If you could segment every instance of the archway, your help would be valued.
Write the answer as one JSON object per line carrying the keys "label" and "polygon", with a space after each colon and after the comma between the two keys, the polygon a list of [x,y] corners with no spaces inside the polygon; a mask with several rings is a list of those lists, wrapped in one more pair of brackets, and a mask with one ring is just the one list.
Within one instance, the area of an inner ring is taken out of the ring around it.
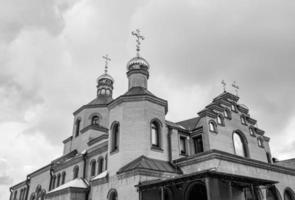
{"label": "archway", "polygon": [[273,187],[268,188],[266,191],[266,200],[281,200],[281,198],[279,192],[276,187],[273,186]]}
{"label": "archway", "polygon": [[185,193],[185,200],[196,200],[194,199],[203,200],[207,200],[207,193],[205,184],[200,182],[197,182],[190,184],[187,189]]}

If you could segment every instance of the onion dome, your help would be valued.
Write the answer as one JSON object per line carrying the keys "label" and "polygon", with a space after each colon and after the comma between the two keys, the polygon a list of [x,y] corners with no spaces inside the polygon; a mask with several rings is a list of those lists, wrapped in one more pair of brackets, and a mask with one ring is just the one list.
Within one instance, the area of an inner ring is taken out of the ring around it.
{"label": "onion dome", "polygon": [[127,63],[127,75],[129,76],[134,73],[141,73],[147,76],[148,79],[149,75],[149,70],[150,66],[148,62],[143,58],[139,56],[137,56],[133,58]]}

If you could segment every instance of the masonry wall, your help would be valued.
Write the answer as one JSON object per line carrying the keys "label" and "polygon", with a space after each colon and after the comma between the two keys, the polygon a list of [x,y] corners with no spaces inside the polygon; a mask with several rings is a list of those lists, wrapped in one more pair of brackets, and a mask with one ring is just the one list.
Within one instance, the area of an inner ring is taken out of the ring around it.
{"label": "masonry wall", "polygon": [[31,194],[36,191],[37,186],[40,185],[41,185],[42,189],[45,189],[47,193],[49,189],[50,179],[50,174],[49,167],[45,170],[40,173],[38,171],[38,174],[31,176],[30,185],[29,193],[28,198],[30,198]]}

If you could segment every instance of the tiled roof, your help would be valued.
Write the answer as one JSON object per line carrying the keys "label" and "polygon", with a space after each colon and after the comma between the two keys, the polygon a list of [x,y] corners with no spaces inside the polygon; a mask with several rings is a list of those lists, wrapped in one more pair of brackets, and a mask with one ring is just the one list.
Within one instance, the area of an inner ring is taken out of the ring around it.
{"label": "tiled roof", "polygon": [[180,171],[173,165],[167,161],[158,160],[149,158],[145,156],[141,156],[121,168],[118,172],[119,174],[125,172],[134,170],[139,169],[144,169],[158,171],[162,172],[175,173],[179,173]]}
{"label": "tiled roof", "polygon": [[195,128],[196,128],[197,125],[200,119],[200,117],[196,117],[194,118],[178,122],[176,124],[180,125],[184,127],[189,130],[191,130]]}

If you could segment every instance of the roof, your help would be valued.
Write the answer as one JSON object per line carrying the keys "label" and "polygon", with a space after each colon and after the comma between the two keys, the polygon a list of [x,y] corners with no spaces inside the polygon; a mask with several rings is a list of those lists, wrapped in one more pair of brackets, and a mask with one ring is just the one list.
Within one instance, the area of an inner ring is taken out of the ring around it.
{"label": "roof", "polygon": [[88,188],[88,184],[85,180],[81,178],[76,178],[78,179],[75,179],[62,185],[61,185],[53,190],[47,193],[52,193],[58,191],[68,188],[77,188],[86,189]]}
{"label": "roof", "polygon": [[226,180],[230,180],[230,181],[238,184],[239,185],[244,185],[251,184],[255,186],[265,185],[269,185],[277,183],[276,181],[252,177],[226,173],[216,171],[213,167],[212,169],[206,170],[201,171],[189,174],[181,175],[177,177],[163,180],[154,180],[146,181],[141,183],[136,187],[143,188],[156,187],[165,185],[181,183],[182,182],[189,179],[190,180],[199,179],[209,177],[213,177],[219,179]]}
{"label": "roof", "polygon": [[166,120],[165,121],[166,125],[173,127],[182,129],[186,129],[186,128],[176,123]]}
{"label": "roof", "polygon": [[108,171],[105,171],[101,173],[91,179],[91,181],[92,181],[104,178],[108,176]]}
{"label": "roof", "polygon": [[112,97],[108,96],[100,96],[94,99],[90,102],[86,105],[94,105],[103,104],[107,104],[112,101]]}
{"label": "roof", "polygon": [[189,130],[191,130],[195,128],[196,128],[197,125],[200,119],[200,117],[197,117],[193,118],[182,121],[175,123],[182,126]]}
{"label": "roof", "polygon": [[179,169],[167,161],[165,161],[154,159],[149,158],[145,156],[141,156],[136,159],[132,161],[126,165],[121,168],[118,172],[118,174],[138,169],[144,169],[156,171],[172,173],[179,173]]}
{"label": "roof", "polygon": [[277,165],[289,168],[295,169],[295,158],[290,158],[292,159],[283,160],[275,163],[273,164]]}
{"label": "roof", "polygon": [[153,94],[145,88],[141,87],[133,87],[131,88],[124,94],[121,96],[126,96],[141,95],[148,95],[156,97],[155,96],[154,94]]}

